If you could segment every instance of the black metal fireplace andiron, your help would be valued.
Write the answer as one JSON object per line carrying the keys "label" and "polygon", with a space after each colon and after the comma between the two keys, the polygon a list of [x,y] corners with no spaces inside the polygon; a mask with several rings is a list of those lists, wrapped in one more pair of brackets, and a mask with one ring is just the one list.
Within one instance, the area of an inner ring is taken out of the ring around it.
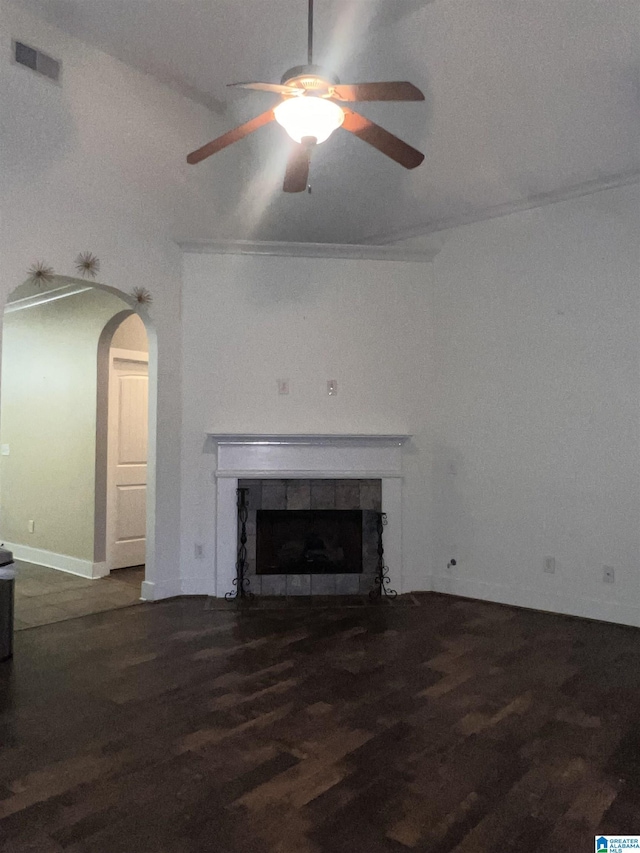
{"label": "black metal fireplace andiron", "polygon": [[245,574],[247,563],[247,551],[246,547],[247,537],[248,502],[249,488],[237,488],[237,504],[240,533],[240,544],[238,550],[236,566],[236,576],[232,582],[235,589],[225,594],[225,600],[230,601],[234,600],[249,601],[254,598],[254,594],[250,591],[250,579]]}
{"label": "black metal fireplace andiron", "polygon": [[385,562],[384,558],[383,535],[383,530],[388,521],[386,513],[381,512],[376,514],[376,525],[378,541],[377,545],[378,561],[374,588],[368,593],[371,600],[382,599],[384,596],[390,599],[395,599],[398,594],[396,590],[388,588],[390,584],[390,579],[388,575],[388,567]]}

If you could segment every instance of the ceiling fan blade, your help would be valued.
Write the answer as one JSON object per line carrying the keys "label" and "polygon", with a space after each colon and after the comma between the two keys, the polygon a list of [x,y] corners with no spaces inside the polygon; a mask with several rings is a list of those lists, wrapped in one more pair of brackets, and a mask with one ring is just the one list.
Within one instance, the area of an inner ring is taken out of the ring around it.
{"label": "ceiling fan blade", "polygon": [[333,95],[336,99],[349,102],[380,101],[425,101],[424,94],[414,85],[405,81],[381,82],[354,84],[342,84],[335,86]]}
{"label": "ceiling fan blade", "polygon": [[425,159],[423,154],[383,128],[348,108],[342,106],[345,116],[342,127],[377,149],[407,169],[417,168]]}
{"label": "ceiling fan blade", "polygon": [[187,158],[188,164],[196,164],[241,139],[265,125],[274,120],[274,113],[272,108],[262,114],[239,126],[206,144],[200,148],[190,153]]}
{"label": "ceiling fan blade", "polygon": [[311,149],[309,145],[301,144],[295,144],[289,156],[284,180],[283,191],[289,193],[296,193],[303,192],[307,189],[309,174]]}
{"label": "ceiling fan blade", "polygon": [[226,84],[229,87],[242,88],[261,91],[270,92],[282,95],[292,95],[299,94],[301,89],[286,85],[258,82],[241,82],[237,83]]}

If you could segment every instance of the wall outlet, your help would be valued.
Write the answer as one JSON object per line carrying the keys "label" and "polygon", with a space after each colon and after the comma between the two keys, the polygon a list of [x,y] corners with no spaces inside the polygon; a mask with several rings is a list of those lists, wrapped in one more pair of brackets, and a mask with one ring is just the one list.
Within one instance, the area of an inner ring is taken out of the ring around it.
{"label": "wall outlet", "polygon": [[603,568],[603,582],[613,584],[615,581],[615,571],[613,567],[604,565]]}
{"label": "wall outlet", "polygon": [[194,547],[194,552],[196,559],[202,559],[204,555],[204,552],[203,545],[199,543],[196,543]]}
{"label": "wall outlet", "polygon": [[544,558],[543,565],[544,573],[555,574],[556,570],[556,561],[554,557],[548,556]]}
{"label": "wall outlet", "polygon": [[288,395],[290,392],[290,385],[288,379],[277,379],[278,395]]}
{"label": "wall outlet", "polygon": [[10,454],[10,445],[8,444],[3,444],[1,445],[0,446],[0,455],[7,456],[11,455]]}
{"label": "wall outlet", "polygon": [[327,381],[327,392],[328,396],[337,396],[338,392],[338,384],[336,379],[332,379]]}
{"label": "wall outlet", "polygon": [[35,521],[33,520],[29,520],[28,523],[28,532],[30,533],[34,533],[35,531]]}

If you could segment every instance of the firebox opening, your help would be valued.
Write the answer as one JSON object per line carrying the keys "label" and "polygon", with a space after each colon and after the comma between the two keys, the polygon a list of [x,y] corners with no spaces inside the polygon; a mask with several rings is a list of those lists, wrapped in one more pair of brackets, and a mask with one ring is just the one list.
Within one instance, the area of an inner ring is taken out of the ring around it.
{"label": "firebox opening", "polygon": [[363,573],[362,546],[362,510],[257,510],[256,560],[256,574],[318,574]]}

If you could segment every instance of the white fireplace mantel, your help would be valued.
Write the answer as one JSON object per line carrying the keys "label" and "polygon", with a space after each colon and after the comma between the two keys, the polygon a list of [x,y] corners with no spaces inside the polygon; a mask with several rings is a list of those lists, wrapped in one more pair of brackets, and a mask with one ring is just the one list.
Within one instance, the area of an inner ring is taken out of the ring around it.
{"label": "white fireplace mantel", "polygon": [[224,434],[208,433],[208,439],[216,445],[216,478],[232,476],[250,478],[347,478],[351,477],[370,478],[381,478],[385,476],[402,476],[402,447],[412,436],[395,434]]}
{"label": "white fireplace mantel", "polygon": [[287,434],[283,435],[273,434],[245,434],[223,433],[207,433],[217,444],[268,445],[308,445],[359,446],[402,445],[412,436],[397,434]]}
{"label": "white fireplace mantel", "polygon": [[384,535],[385,560],[389,567],[391,587],[402,592],[402,450],[412,436],[399,434],[254,434],[208,433],[207,440],[215,446],[216,516],[216,595],[222,596],[232,588],[237,556],[237,517],[236,494],[239,479],[370,479],[380,479],[382,486],[382,509],[388,520]]}

